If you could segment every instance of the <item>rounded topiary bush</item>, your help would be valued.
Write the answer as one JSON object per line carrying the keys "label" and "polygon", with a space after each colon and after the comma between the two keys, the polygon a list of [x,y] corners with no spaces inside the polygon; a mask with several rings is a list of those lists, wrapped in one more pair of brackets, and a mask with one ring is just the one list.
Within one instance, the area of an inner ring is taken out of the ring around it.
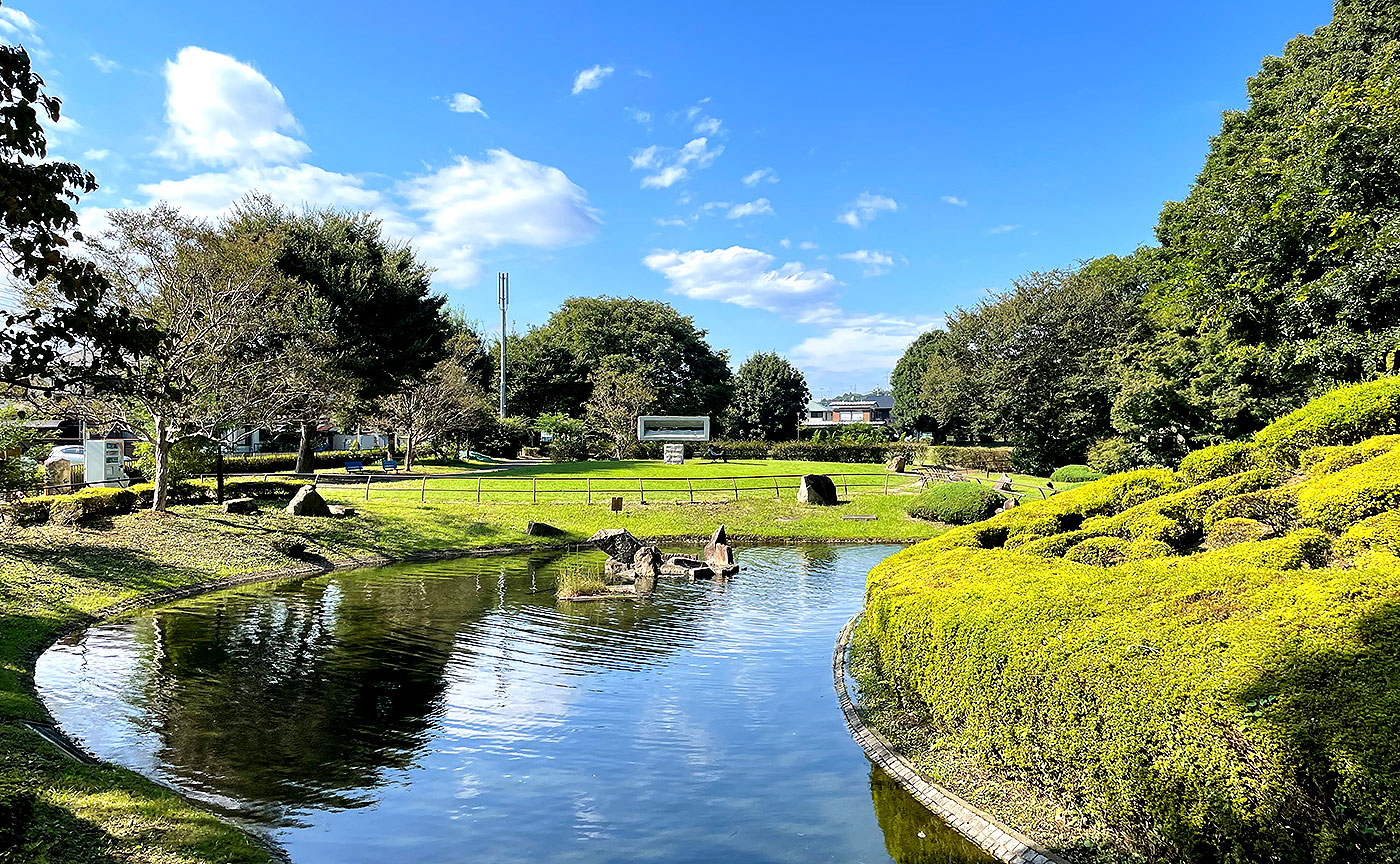
{"label": "rounded topiary bush", "polygon": [[1006,500],[1001,494],[990,488],[973,482],[954,482],[935,486],[922,493],[905,507],[910,516],[923,519],[961,525],[976,522],[992,516]]}
{"label": "rounded topiary bush", "polygon": [[1065,555],[1066,560],[1089,565],[1104,567],[1116,566],[1127,560],[1132,550],[1132,544],[1123,538],[1108,536],[1101,536],[1086,539],[1072,547]]}
{"label": "rounded topiary bush", "polygon": [[1054,471],[1050,478],[1053,483],[1078,483],[1094,481],[1107,476],[1086,465],[1073,464],[1060,467]]}
{"label": "rounded topiary bush", "polygon": [[1273,528],[1263,522],[1253,519],[1241,517],[1229,517],[1215,522],[1204,541],[1207,549],[1216,549],[1247,542],[1261,540],[1274,534]]}

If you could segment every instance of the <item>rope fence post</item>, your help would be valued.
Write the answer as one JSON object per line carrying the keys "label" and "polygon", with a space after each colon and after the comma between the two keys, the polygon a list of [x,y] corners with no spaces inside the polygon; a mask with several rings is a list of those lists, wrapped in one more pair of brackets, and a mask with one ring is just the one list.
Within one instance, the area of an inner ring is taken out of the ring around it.
{"label": "rope fence post", "polygon": [[370,487],[372,480],[372,475],[367,475],[366,479],[365,498],[366,502],[370,500]]}
{"label": "rope fence post", "polygon": [[643,478],[638,478],[639,490],[639,501],[641,504],[645,504],[644,486],[644,482]]}
{"label": "rope fence post", "polygon": [[884,476],[884,495],[889,495],[889,475],[887,472]]}
{"label": "rope fence post", "polygon": [[420,490],[420,502],[426,502],[426,484],[427,478],[426,473],[422,479]]}
{"label": "rope fence post", "polygon": [[587,504],[591,506],[591,478],[586,478],[586,488]]}
{"label": "rope fence post", "polygon": [[532,484],[531,490],[532,494],[532,505],[537,503],[537,478],[532,476],[531,480]]}
{"label": "rope fence post", "polygon": [[692,481],[689,479],[687,479],[687,483],[689,494],[690,503],[694,504],[694,493]]}
{"label": "rope fence post", "polygon": [[841,475],[842,479],[843,491],[843,497],[849,497],[848,475]]}
{"label": "rope fence post", "polygon": [[737,477],[733,481],[734,500],[736,504],[739,499],[739,492],[737,484]]}
{"label": "rope fence post", "polygon": [[778,477],[776,475],[774,478],[775,492],[775,500],[780,500],[779,481]]}
{"label": "rope fence post", "polygon": [[480,504],[481,500],[482,479],[478,476],[476,488],[476,503]]}

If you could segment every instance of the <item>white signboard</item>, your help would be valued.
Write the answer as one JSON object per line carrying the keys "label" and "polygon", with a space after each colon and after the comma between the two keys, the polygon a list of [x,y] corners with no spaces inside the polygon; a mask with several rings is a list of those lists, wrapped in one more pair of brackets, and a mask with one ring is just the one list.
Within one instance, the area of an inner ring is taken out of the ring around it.
{"label": "white signboard", "polygon": [[685,450],[685,445],[682,443],[665,443],[663,447],[663,455],[665,463],[679,465],[684,464]]}
{"label": "white signboard", "polygon": [[655,415],[651,416],[639,416],[637,422],[637,436],[639,441],[708,442],[710,438],[710,418],[706,416],[674,416]]}

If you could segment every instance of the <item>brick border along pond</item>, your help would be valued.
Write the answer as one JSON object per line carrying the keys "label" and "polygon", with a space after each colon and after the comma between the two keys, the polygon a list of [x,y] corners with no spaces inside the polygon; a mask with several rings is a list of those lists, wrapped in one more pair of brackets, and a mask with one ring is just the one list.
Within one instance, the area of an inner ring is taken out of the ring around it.
{"label": "brick border along pond", "polygon": [[856,612],[840,631],[834,650],[832,667],[834,684],[848,729],[869,758],[932,812],[969,840],[999,860],[1008,864],[1066,864],[1063,860],[1023,835],[1001,824],[988,814],[962,800],[941,786],[924,778],[910,761],[897,753],[881,733],[865,724],[851,700],[846,684],[846,659],[850,634],[863,612]]}

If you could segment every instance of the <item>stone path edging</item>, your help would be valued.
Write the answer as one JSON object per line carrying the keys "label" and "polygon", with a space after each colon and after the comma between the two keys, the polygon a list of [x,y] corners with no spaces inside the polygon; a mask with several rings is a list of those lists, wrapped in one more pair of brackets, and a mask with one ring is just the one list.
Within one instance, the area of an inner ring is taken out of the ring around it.
{"label": "stone path edging", "polygon": [[941,786],[924,778],[910,761],[899,754],[881,733],[865,724],[851,700],[846,684],[846,658],[850,634],[862,613],[858,612],[847,621],[838,636],[833,655],[833,681],[848,729],[870,759],[926,807],[966,838],[1000,861],[1010,864],[1066,864],[1063,860],[1032,840],[1000,823],[990,815],[957,797]]}

